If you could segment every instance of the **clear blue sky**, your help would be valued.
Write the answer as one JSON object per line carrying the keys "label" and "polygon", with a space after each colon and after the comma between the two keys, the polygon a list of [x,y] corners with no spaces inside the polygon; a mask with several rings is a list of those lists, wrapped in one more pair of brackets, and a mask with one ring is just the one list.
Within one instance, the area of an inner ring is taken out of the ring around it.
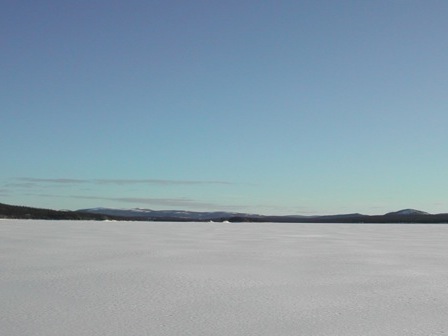
{"label": "clear blue sky", "polygon": [[410,207],[432,212],[448,212],[448,1],[416,0],[335,1],[331,0],[240,1],[128,1],[101,0],[59,1],[27,1],[5,0],[0,11],[1,54],[0,59],[0,202],[60,209],[96,207],[207,210],[230,210],[269,214],[381,213]]}

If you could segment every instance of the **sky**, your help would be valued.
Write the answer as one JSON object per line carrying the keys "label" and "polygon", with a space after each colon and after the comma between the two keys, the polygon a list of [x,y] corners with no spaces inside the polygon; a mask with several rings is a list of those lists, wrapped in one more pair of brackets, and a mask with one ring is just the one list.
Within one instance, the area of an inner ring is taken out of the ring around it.
{"label": "sky", "polygon": [[448,38],[448,0],[388,0],[362,1],[304,0],[150,1],[127,0],[31,1],[3,0],[0,15],[0,203],[70,210],[95,207],[237,211],[264,214],[320,214],[351,213],[378,214],[405,208],[415,208],[433,213],[448,212]]}

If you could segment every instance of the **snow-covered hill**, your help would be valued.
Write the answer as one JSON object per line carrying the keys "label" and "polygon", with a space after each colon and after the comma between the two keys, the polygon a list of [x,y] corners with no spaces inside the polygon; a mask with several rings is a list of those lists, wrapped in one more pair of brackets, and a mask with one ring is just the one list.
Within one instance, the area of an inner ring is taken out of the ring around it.
{"label": "snow-covered hill", "polygon": [[387,213],[386,216],[395,215],[403,215],[407,216],[412,215],[429,215],[429,213],[423,211],[412,209],[404,209],[402,210],[401,210],[394,212]]}

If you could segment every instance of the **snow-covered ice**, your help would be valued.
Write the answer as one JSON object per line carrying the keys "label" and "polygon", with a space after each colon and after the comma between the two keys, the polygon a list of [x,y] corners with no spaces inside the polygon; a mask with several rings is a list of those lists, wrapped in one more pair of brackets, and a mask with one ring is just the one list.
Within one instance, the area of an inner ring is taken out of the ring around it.
{"label": "snow-covered ice", "polygon": [[239,335],[345,335],[448,335],[448,225],[284,224],[104,222],[2,220],[0,226],[0,334],[9,336],[158,335]]}

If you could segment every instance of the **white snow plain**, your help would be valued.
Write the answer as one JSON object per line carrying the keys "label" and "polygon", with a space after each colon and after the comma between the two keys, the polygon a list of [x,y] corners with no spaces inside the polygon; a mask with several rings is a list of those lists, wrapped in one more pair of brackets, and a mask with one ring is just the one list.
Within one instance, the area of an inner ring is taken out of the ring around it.
{"label": "white snow plain", "polygon": [[1,220],[0,228],[0,334],[9,336],[158,335],[236,335],[339,335],[344,336],[359,335],[448,335],[448,225],[372,224],[180,223],[66,221]]}

